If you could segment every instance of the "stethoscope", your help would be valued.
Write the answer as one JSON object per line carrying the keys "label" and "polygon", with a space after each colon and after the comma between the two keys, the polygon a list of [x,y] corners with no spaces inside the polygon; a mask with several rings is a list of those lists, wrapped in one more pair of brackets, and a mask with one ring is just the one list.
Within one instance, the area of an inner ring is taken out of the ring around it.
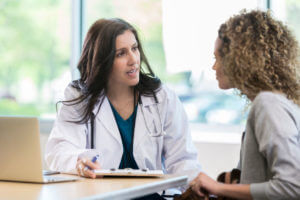
{"label": "stethoscope", "polygon": [[[155,124],[156,128],[155,128],[157,132],[152,132],[150,128],[149,127],[149,126],[145,117],[144,111],[144,107],[142,103],[142,101],[140,97],[139,98],[138,102],[139,102],[143,118],[147,129],[150,136],[153,137],[160,137],[166,135],[166,133],[163,128],[163,125],[160,113],[158,107],[158,101],[156,96],[154,94],[154,97],[156,105],[155,104],[157,114],[159,119],[158,121],[159,121],[160,125],[159,123],[158,127],[156,123]],[[156,122],[157,120],[153,120]]]}
{"label": "stethoscope", "polygon": [[[144,120],[149,136],[154,137],[160,137],[166,135],[166,133],[163,129],[163,125],[160,113],[158,107],[158,102],[157,98],[154,93],[154,97],[156,105],[156,110],[159,120],[158,120],[160,124],[159,124],[157,127],[155,122],[155,124],[157,132],[152,132],[149,126],[145,117],[144,110],[141,98],[139,96],[138,101],[138,102],[140,105],[141,114],[142,114]],[[93,149],[95,148],[94,142],[95,140],[95,126],[94,124],[95,116],[92,112],[91,119],[91,141],[90,148]],[[158,127],[159,127],[160,130],[158,130]],[[154,121],[156,121],[155,119]]]}

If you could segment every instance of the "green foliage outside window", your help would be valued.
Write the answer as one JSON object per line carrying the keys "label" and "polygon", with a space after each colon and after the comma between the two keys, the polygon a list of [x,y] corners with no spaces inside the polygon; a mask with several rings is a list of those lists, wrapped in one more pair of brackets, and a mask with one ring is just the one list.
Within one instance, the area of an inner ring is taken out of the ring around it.
{"label": "green foliage outside window", "polygon": [[[53,85],[55,81],[60,79],[63,73],[70,73],[69,61],[71,52],[70,46],[71,30],[71,1],[55,0],[1,0],[0,5],[0,115],[30,115],[41,116],[47,113],[55,113],[55,104],[57,100]],[[190,72],[183,73],[172,75],[167,74],[165,64],[165,57],[162,38],[162,15],[161,0],[87,0],[85,10],[85,32],[93,22],[100,18],[121,17],[137,27],[144,47],[145,52],[155,73],[165,82],[188,84]],[[286,0],[286,13],[288,25],[292,28],[299,41],[300,39],[300,0]],[[29,83],[32,87],[24,87]]]}
{"label": "green foliage outside window", "polygon": [[86,2],[86,30],[90,27],[92,23],[101,18],[121,18],[127,21],[131,24],[135,26],[139,33],[142,44],[149,62],[152,68],[158,77],[165,81],[168,79],[166,72],[165,63],[165,56],[163,47],[162,34],[162,13],[161,0],[113,0],[108,1],[106,0],[90,0]]}
{"label": "green foliage outside window", "polygon": [[[49,90],[44,89],[50,86],[52,81],[60,76],[63,72],[69,68],[70,44],[68,43],[70,36],[70,23],[70,14],[69,5],[56,0],[45,0],[41,1],[31,0],[2,0],[0,4],[0,99],[0,115],[35,115],[39,116],[43,113],[51,113],[55,112],[55,103],[53,98],[54,94]],[[28,83],[35,87],[24,88],[24,82]],[[64,21],[68,22],[66,27],[62,28]],[[33,93],[36,98],[29,98]],[[27,100],[22,97],[28,95]],[[23,92],[23,96],[19,95]]]}

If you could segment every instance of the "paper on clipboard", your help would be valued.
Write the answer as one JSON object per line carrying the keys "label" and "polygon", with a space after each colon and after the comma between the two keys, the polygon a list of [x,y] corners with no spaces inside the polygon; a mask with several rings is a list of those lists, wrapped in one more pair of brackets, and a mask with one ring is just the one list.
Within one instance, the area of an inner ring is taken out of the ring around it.
{"label": "paper on clipboard", "polygon": [[139,169],[101,169],[99,170],[94,170],[94,173],[98,176],[120,176],[137,177],[162,177],[164,174],[162,170],[157,170]]}

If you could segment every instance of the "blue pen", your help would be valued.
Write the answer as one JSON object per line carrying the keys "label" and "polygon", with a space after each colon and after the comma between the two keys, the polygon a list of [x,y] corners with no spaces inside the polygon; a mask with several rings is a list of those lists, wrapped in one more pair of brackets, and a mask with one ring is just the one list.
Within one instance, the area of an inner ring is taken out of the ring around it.
{"label": "blue pen", "polygon": [[[93,157],[91,161],[94,163],[96,162],[99,157],[99,155],[97,155]],[[83,169],[86,170],[88,169],[91,170],[91,168],[87,166]]]}

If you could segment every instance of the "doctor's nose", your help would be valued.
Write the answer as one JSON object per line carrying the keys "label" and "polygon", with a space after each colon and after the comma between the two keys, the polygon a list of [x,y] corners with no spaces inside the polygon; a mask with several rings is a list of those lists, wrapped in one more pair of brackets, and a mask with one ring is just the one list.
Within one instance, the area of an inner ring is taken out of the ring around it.
{"label": "doctor's nose", "polygon": [[139,55],[134,52],[131,51],[129,54],[129,62],[128,60],[129,65],[134,65],[138,63],[139,59]]}

